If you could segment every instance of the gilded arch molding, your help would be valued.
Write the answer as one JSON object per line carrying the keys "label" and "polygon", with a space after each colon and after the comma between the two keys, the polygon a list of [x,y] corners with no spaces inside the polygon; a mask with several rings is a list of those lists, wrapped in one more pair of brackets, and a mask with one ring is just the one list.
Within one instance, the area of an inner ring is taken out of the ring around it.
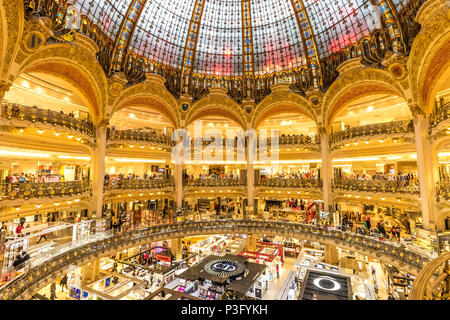
{"label": "gilded arch molding", "polygon": [[0,57],[2,58],[1,65],[1,78],[5,78],[8,77],[10,68],[19,49],[19,41],[21,40],[24,30],[24,5],[22,0],[8,0],[6,1],[2,0],[0,8],[1,27],[2,37],[1,39],[3,43],[0,46]]}
{"label": "gilded arch molding", "polygon": [[393,79],[388,72],[372,68],[359,67],[344,71],[341,75],[330,87],[324,96],[322,104],[322,121],[328,131],[330,130],[332,122],[335,116],[345,105],[365,96],[376,94],[388,94],[401,97],[407,101],[405,92],[399,83]]}
{"label": "gilded arch molding", "polygon": [[427,113],[431,112],[434,105],[434,96],[437,90],[440,80],[446,80],[442,77],[449,77],[450,59],[450,6],[447,0],[432,0],[425,2],[417,15],[416,20],[422,27],[421,31],[415,38],[408,61],[408,67],[410,74],[410,85],[412,90],[414,102],[418,104],[421,109]]}
{"label": "gilded arch molding", "polygon": [[317,124],[317,119],[312,106],[309,101],[299,95],[289,91],[282,91],[280,92],[274,92],[263,100],[256,108],[256,110],[253,115],[251,123],[253,128],[257,129],[262,121],[274,115],[284,113],[296,113],[304,115],[313,121]]}
{"label": "gilded arch molding", "polygon": [[219,94],[213,94],[209,96],[202,99],[194,104],[190,109],[186,115],[185,120],[185,127],[192,123],[196,120],[202,117],[209,116],[221,116],[227,118],[236,122],[239,126],[245,130],[247,129],[246,121],[246,117],[241,107],[235,102],[229,98],[225,95]]}
{"label": "gilded arch molding", "polygon": [[155,81],[146,81],[146,82],[135,85],[122,91],[112,105],[110,109],[107,110],[106,115],[109,119],[118,111],[131,105],[147,107],[152,110],[156,111],[166,116],[176,129],[180,127],[180,113],[178,109],[178,104],[174,97],[170,94],[162,84]]}
{"label": "gilded arch molding", "polygon": [[20,65],[16,76],[26,72],[36,72],[45,73],[62,78],[78,90],[86,98],[90,105],[88,106],[92,113],[95,119],[99,118],[103,113],[107,97],[107,80],[94,55],[87,53],[85,48],[76,44],[72,45],[68,44],[58,44],[54,45],[45,46],[21,61],[17,61]]}

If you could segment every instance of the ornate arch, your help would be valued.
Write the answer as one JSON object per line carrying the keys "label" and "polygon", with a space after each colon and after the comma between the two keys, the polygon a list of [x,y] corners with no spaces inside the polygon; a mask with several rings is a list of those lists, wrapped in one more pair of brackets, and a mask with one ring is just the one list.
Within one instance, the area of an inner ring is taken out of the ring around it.
{"label": "ornate arch", "polygon": [[2,1],[2,5],[0,7],[0,29],[1,33],[0,56],[1,60],[0,65],[0,75],[2,75],[0,78],[7,77],[9,72],[10,67],[19,48],[19,42],[22,37],[24,29],[24,6],[23,1],[17,0],[12,0],[8,1]]}
{"label": "ornate arch", "polygon": [[180,127],[180,113],[178,109],[178,104],[174,97],[168,92],[164,85],[158,82],[149,80],[133,86],[124,90],[117,98],[113,104],[111,109],[107,111],[106,116],[110,118],[114,115],[114,113],[124,108],[131,106],[142,106],[160,113],[167,117],[174,127],[176,129]]}
{"label": "ornate arch", "polygon": [[185,126],[187,126],[196,120],[202,117],[214,115],[221,116],[225,117],[235,122],[242,128],[245,130],[247,129],[246,120],[245,114],[239,105],[231,99],[225,95],[219,94],[213,94],[200,100],[193,105],[187,113],[185,119]]}
{"label": "ornate arch", "polygon": [[251,123],[253,128],[257,129],[261,122],[274,115],[284,113],[295,113],[304,115],[313,121],[317,124],[317,119],[309,101],[299,95],[289,91],[283,91],[281,92],[274,92],[263,100],[257,107],[253,115]]}
{"label": "ornate arch", "polygon": [[45,46],[24,59],[15,59],[21,65],[18,69],[17,76],[25,72],[36,72],[49,74],[65,80],[81,93],[81,96],[87,101],[89,109],[96,120],[104,114],[104,105],[106,104],[108,83],[106,78],[102,69],[98,63],[94,55],[87,52],[88,48],[76,42],[73,44],[58,44]]}
{"label": "ornate arch", "polygon": [[415,38],[408,61],[408,68],[410,72],[410,84],[414,100],[424,112],[431,113],[434,106],[434,98],[440,85],[445,82],[450,83],[450,7],[447,0],[434,0],[425,2],[416,17],[416,21],[421,24],[422,28],[419,34]]}
{"label": "ornate arch", "polygon": [[322,104],[323,116],[323,122],[327,131],[330,131],[333,120],[335,116],[345,105],[365,96],[376,94],[388,94],[405,98],[407,101],[403,88],[392,78],[390,74],[385,71],[371,68],[356,67],[349,70],[342,70],[341,75],[330,87],[324,96]]}

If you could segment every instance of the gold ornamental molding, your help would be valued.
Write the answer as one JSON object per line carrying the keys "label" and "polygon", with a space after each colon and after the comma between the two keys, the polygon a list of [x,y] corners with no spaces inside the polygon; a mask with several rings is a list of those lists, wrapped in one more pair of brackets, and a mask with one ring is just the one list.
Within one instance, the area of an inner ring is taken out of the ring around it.
{"label": "gold ornamental molding", "polygon": [[91,110],[94,118],[101,116],[103,106],[106,102],[108,90],[108,83],[105,74],[96,59],[94,54],[88,49],[92,43],[81,39],[81,36],[79,41],[71,44],[58,44],[45,46],[25,59],[18,69],[17,76],[26,72],[39,72],[54,75],[67,81],[87,99],[88,103],[87,107]]}
{"label": "gold ornamental molding", "polygon": [[246,117],[241,107],[234,101],[226,95],[224,95],[222,91],[215,91],[208,96],[200,100],[190,107],[186,115],[185,124],[187,126],[192,123],[196,120],[208,116],[215,115],[224,117],[236,122],[239,126],[245,130],[247,129],[246,121]]}
{"label": "gold ornamental molding", "polygon": [[430,113],[434,106],[433,99],[434,95],[438,89],[437,85],[444,75],[444,70],[449,70],[450,56],[450,3],[446,0],[429,0],[424,3],[420,9],[416,17],[416,21],[422,26],[421,30],[415,39],[412,47],[408,62],[408,69],[410,73],[410,78],[409,78],[411,90],[414,96],[415,103],[418,103],[425,113]]}
{"label": "gold ornamental molding", "polygon": [[317,120],[311,103],[306,99],[290,90],[286,90],[286,85],[279,85],[271,94],[258,104],[255,111],[252,116],[252,128],[257,129],[261,122],[268,118],[281,113],[295,113],[304,115],[313,121],[317,124]]}
{"label": "gold ornamental molding", "polygon": [[365,67],[355,67],[356,61],[350,64],[351,68],[347,65],[340,69],[342,73],[336,81],[332,84],[323,97],[322,106],[322,120],[329,132],[332,122],[337,113],[346,105],[357,99],[370,95],[379,94],[388,94],[404,98],[407,101],[403,88],[393,77],[389,72],[373,68]]}
{"label": "gold ornamental molding", "polygon": [[21,40],[24,29],[24,5],[23,1],[19,0],[10,0],[6,1],[2,1],[2,14],[1,18],[2,30],[2,37],[6,30],[7,37],[6,46],[2,43],[2,47],[4,51],[0,56],[3,57],[2,62],[2,72],[5,76],[8,74],[14,59],[14,57],[17,53],[19,49],[19,41]]}
{"label": "gold ornamental molding", "polygon": [[168,92],[163,83],[160,76],[152,75],[147,77],[147,81],[135,85],[122,91],[108,110],[106,110],[106,115],[111,117],[118,111],[124,108],[137,105],[149,108],[166,116],[173,125],[175,129],[179,128],[180,120],[181,116],[178,107],[178,103],[174,97]]}

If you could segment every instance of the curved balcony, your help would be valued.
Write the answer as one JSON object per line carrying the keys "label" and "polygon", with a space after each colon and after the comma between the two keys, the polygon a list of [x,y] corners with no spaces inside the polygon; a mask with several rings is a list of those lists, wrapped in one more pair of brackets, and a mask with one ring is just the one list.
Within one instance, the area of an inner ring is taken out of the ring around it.
{"label": "curved balcony", "polygon": [[257,186],[265,187],[278,188],[322,188],[323,182],[316,179],[286,179],[276,178],[274,179],[268,179],[262,180],[257,183]]}
{"label": "curved balcony", "polygon": [[414,133],[414,124],[412,120],[408,121],[398,121],[386,123],[373,124],[369,125],[350,128],[346,130],[340,132],[332,133],[330,136],[330,144],[334,144],[345,141],[352,140],[356,138],[365,138],[380,135],[397,135],[410,133]]}
{"label": "curved balcony", "polygon": [[91,191],[91,183],[88,181],[74,181],[70,182],[61,182],[29,183],[25,182],[17,183],[1,183],[1,193],[0,200],[12,200],[23,199],[27,200],[31,198],[39,198],[50,197],[50,198],[84,194]]}
{"label": "curved balcony", "polygon": [[115,142],[122,141],[131,142],[131,141],[135,142],[160,145],[167,147],[172,147],[176,144],[172,141],[170,136],[165,136],[152,132],[148,132],[136,130],[113,130],[109,128],[107,130],[107,139],[110,141],[117,141]]}
{"label": "curved balcony", "polygon": [[232,234],[236,233],[278,235],[336,245],[369,256],[398,267],[413,274],[417,274],[430,261],[429,257],[409,251],[404,247],[394,243],[388,243],[364,236],[344,232],[315,225],[276,221],[254,220],[218,220],[214,221],[193,221],[155,226],[114,235],[108,232],[96,234],[81,242],[60,248],[56,248],[38,261],[32,263],[29,269],[23,274],[0,288],[0,300],[26,299],[57,277],[66,272],[69,267],[76,265],[81,266],[100,256],[105,256],[126,248],[135,247],[147,243],[180,237],[213,234]]}
{"label": "curved balcony", "polygon": [[431,124],[432,129],[433,128],[437,127],[441,123],[450,119],[450,102],[436,109],[435,109],[431,116],[430,122]]}
{"label": "curved balcony", "polygon": [[415,194],[419,194],[420,192],[419,185],[418,181],[389,181],[369,180],[371,181],[363,180],[334,180],[333,184],[333,188],[348,191],[364,192],[385,193],[392,193]]}
{"label": "curved balcony", "polygon": [[172,187],[174,187],[175,184],[173,179],[128,179],[126,180],[110,181],[109,183],[105,184],[104,189],[105,191],[126,190],[143,190],[162,189]]}
{"label": "curved balcony", "polygon": [[187,187],[203,187],[207,188],[226,187],[235,187],[246,186],[247,184],[245,180],[244,181],[240,180],[232,179],[223,179],[220,178],[216,179],[184,179],[183,181],[183,185]]}
{"label": "curved balcony", "polygon": [[95,133],[93,122],[77,119],[72,116],[64,114],[59,112],[37,108],[38,107],[33,107],[14,104],[2,103],[1,117],[4,119],[11,120],[28,121],[34,123],[49,124],[55,126],[57,126],[71,130],[77,131],[90,137],[94,137]]}

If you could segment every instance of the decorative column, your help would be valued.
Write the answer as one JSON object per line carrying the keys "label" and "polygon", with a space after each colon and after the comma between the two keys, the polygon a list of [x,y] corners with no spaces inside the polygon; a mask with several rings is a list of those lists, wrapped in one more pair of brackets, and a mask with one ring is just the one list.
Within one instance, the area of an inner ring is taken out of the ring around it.
{"label": "decorative column", "polygon": [[0,83],[0,118],[1,116],[3,107],[2,109],[1,101],[2,102],[5,95],[8,92],[11,85],[10,84]]}
{"label": "decorative column", "polygon": [[[431,144],[428,134],[430,121],[425,115],[420,112],[415,112],[414,121],[415,142],[417,153],[417,160],[420,191],[420,199],[422,211],[422,216],[424,229],[430,231],[434,231],[435,227],[435,216],[436,192],[435,183],[439,179],[437,167],[437,157],[433,155]],[[412,108],[413,112],[419,110],[417,106],[416,108]]]}
{"label": "decorative column", "polygon": [[[255,145],[255,141],[252,136],[249,136],[247,140],[248,141],[247,148],[247,205],[255,210],[254,209],[255,200],[254,199],[255,190],[254,181],[255,180],[254,175],[254,158],[256,155],[254,151]],[[242,209],[245,210],[245,208]]]}
{"label": "decorative column", "polygon": [[96,259],[90,263],[82,267],[82,282],[86,283],[90,283],[94,281],[99,278],[100,272],[100,258]]}
{"label": "decorative column", "polygon": [[181,161],[179,162],[181,163],[176,163],[174,164],[175,170],[174,168],[175,187],[176,201],[176,205],[178,209],[181,209],[183,205],[183,190],[182,171],[183,165]]}
{"label": "decorative column", "polygon": [[324,253],[325,263],[331,265],[338,265],[339,261],[339,253],[336,247],[337,246],[329,245],[324,245]]}
{"label": "decorative column", "polygon": [[92,205],[93,215],[98,219],[102,217],[103,198],[104,188],[105,164],[105,160],[107,140],[107,133],[108,121],[103,119],[96,128],[96,143],[94,152],[94,156],[91,162],[91,174],[93,186],[93,207]]}
{"label": "decorative column", "polygon": [[257,247],[256,249],[257,240],[256,235],[252,234],[247,234],[246,249],[246,251],[252,252],[256,252]]}
{"label": "decorative column", "polygon": [[321,177],[323,181],[323,192],[324,210],[326,211],[333,212],[332,208],[333,204],[331,188],[332,184],[332,161],[329,150],[329,136],[324,128],[320,128],[319,131],[320,135],[321,153],[322,164]]}
{"label": "decorative column", "polygon": [[182,255],[182,238],[173,238],[175,239],[171,239],[171,250],[174,256],[176,261],[180,260],[183,258]]}

